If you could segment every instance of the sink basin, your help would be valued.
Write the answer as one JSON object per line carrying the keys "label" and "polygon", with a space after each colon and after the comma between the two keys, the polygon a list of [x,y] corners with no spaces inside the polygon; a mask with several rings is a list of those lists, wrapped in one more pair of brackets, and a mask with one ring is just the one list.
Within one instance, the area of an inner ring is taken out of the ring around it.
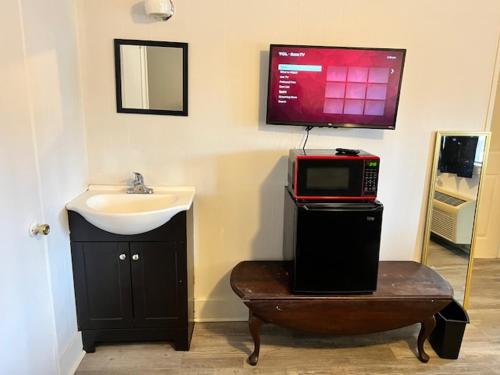
{"label": "sink basin", "polygon": [[91,185],[85,192],[66,205],[67,209],[78,213],[96,227],[114,234],[129,235],[143,233],[157,228],[169,221],[173,216],[179,212],[188,210],[191,206],[194,198],[195,191],[194,187],[154,187],[154,194],[126,194],[127,187],[121,186]]}

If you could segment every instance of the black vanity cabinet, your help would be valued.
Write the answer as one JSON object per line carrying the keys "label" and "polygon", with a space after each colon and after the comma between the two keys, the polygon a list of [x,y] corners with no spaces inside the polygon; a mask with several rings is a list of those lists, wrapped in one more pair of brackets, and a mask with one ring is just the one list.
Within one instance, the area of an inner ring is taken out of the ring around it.
{"label": "black vanity cabinet", "polygon": [[85,352],[94,352],[96,342],[165,340],[174,342],[176,350],[189,350],[190,342],[194,323],[193,288],[192,210],[179,213],[163,226],[149,232],[136,235],[117,235],[102,230],[92,225],[79,214],[72,211],[68,212],[69,220],[78,327],[82,332],[83,344]]}

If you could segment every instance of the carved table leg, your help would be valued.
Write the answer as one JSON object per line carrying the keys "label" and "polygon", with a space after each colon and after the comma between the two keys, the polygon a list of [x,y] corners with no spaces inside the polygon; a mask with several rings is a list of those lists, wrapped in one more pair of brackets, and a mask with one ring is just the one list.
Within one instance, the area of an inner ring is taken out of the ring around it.
{"label": "carved table leg", "polygon": [[255,366],[258,362],[260,349],[260,329],[262,325],[263,321],[253,314],[250,309],[249,316],[249,329],[254,342],[254,350],[248,358],[249,365]]}
{"label": "carved table leg", "polygon": [[429,360],[429,355],[425,352],[424,348],[424,344],[426,340],[430,335],[434,329],[436,325],[436,321],[434,316],[425,319],[421,324],[421,330],[420,330],[417,342],[418,354],[418,359],[422,362],[427,363]]}

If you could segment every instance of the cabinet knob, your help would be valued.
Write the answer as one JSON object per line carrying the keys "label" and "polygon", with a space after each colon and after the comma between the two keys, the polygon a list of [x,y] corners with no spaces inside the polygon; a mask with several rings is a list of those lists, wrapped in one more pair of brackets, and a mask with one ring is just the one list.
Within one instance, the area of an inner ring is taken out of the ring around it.
{"label": "cabinet knob", "polygon": [[120,254],[119,257],[120,260],[125,260],[126,258],[126,254]]}
{"label": "cabinet knob", "polygon": [[139,260],[139,255],[138,254],[134,254],[133,256],[132,254],[132,260],[136,261]]}

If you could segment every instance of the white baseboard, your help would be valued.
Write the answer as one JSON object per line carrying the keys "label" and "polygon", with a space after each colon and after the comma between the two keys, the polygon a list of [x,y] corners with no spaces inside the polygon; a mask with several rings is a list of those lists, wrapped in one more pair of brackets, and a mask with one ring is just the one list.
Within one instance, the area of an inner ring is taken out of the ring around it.
{"label": "white baseboard", "polygon": [[59,366],[61,375],[72,375],[75,373],[85,354],[82,347],[82,340],[80,332],[76,332],[72,340],[66,349],[62,354],[59,359],[60,363]]}
{"label": "white baseboard", "polygon": [[248,308],[243,303],[243,302],[237,298],[207,299],[195,299],[195,322],[214,322],[237,321],[248,321]]}

